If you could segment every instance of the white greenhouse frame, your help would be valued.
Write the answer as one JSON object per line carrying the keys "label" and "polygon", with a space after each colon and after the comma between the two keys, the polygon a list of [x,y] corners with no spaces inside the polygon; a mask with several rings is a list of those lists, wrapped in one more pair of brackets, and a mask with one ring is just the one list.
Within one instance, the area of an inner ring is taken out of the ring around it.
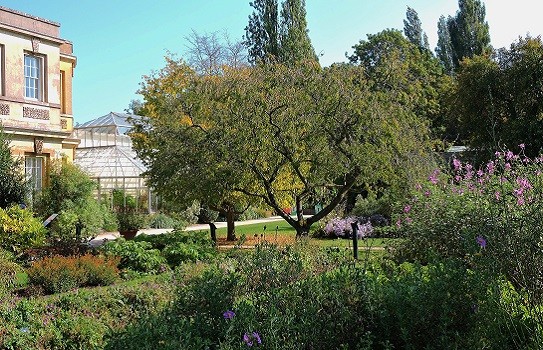
{"label": "white greenhouse frame", "polygon": [[78,165],[81,169],[89,174],[99,184],[95,194],[99,200],[106,198],[111,201],[109,206],[113,207],[113,190],[122,190],[124,194],[124,202],[126,206],[126,195],[134,196],[139,210],[143,206],[142,202],[146,196],[145,205],[149,213],[155,211],[158,200],[146,183],[145,179],[142,174],[146,169],[142,162],[137,157],[135,152],[132,148],[131,138],[127,134],[133,127],[130,120],[139,120],[140,116],[131,114],[111,112],[106,115],[74,127],[73,137],[79,139],[80,143],[75,152],[74,164]]}

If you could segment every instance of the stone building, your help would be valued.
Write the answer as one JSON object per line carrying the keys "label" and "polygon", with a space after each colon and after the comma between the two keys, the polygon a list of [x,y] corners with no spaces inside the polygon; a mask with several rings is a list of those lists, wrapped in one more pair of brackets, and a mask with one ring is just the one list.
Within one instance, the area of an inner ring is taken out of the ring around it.
{"label": "stone building", "polygon": [[60,24],[0,6],[0,122],[5,133],[10,136],[13,156],[23,157],[27,176],[31,180],[35,190],[41,189],[47,169],[53,159],[65,159],[72,162],[79,140],[70,138],[73,128],[72,95],[72,79],[76,63],[72,43],[60,37]]}

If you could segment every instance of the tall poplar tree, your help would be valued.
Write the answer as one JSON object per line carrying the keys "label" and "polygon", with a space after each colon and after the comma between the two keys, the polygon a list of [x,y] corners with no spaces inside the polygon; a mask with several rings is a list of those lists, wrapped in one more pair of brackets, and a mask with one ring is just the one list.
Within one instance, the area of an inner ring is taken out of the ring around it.
{"label": "tall poplar tree", "polygon": [[269,62],[273,59],[281,63],[292,63],[307,59],[318,60],[311,43],[308,34],[305,5],[305,0],[286,0],[282,2],[280,13],[277,0],[255,0],[249,3],[254,8],[254,12],[249,16],[249,23],[245,29],[246,33],[244,43],[248,47],[249,62],[254,64],[260,62]]}
{"label": "tall poplar tree", "polygon": [[460,62],[464,57],[472,58],[473,56],[482,54],[486,52],[490,49],[490,37],[488,24],[485,20],[485,7],[480,0],[459,0],[459,10],[454,18],[454,21],[449,21],[449,29],[453,51],[453,59],[457,68]]}
{"label": "tall poplar tree", "polygon": [[424,32],[422,28],[422,23],[418,15],[417,11],[412,8],[408,6],[406,12],[406,19],[403,20],[404,26],[404,33],[408,40],[415,45],[420,48],[429,50],[428,36]]}
{"label": "tall poplar tree", "polygon": [[278,57],[280,44],[279,37],[278,4],[278,0],[255,0],[250,2],[250,6],[254,8],[254,12],[249,17],[249,23],[245,29],[246,33],[244,44],[248,47],[249,62],[254,64],[260,61],[264,61],[268,60],[270,56],[274,57]]}
{"label": "tall poplar tree", "polygon": [[452,74],[455,68],[453,56],[453,52],[450,34],[449,32],[448,21],[444,16],[440,16],[438,23],[438,37],[437,46],[435,50],[437,57],[448,74]]}
{"label": "tall poplar tree", "polygon": [[[438,26],[438,47],[442,55],[438,54],[444,66],[447,67],[449,60],[452,60],[455,70],[459,67],[460,62],[465,58],[472,58],[476,55],[480,55],[490,51],[491,49],[490,41],[489,26],[485,19],[486,12],[484,4],[479,0],[458,0],[459,9],[454,17],[449,16],[447,19],[447,30],[445,30],[441,17]],[[449,59],[447,51],[447,42],[450,42],[451,54]]]}
{"label": "tall poplar tree", "polygon": [[285,62],[298,62],[305,59],[311,59],[318,60],[308,35],[307,23],[306,19],[305,0],[285,0],[282,5],[281,18],[281,40],[280,61]]}

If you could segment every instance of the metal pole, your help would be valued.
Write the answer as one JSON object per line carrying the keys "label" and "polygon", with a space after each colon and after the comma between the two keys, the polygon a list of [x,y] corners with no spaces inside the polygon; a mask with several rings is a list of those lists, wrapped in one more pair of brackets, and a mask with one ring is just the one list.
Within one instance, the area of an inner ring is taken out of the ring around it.
{"label": "metal pole", "polygon": [[352,236],[353,242],[353,256],[355,260],[358,260],[358,240],[357,236],[358,232],[358,221],[354,221],[356,222],[351,223],[352,228],[352,232],[353,238]]}

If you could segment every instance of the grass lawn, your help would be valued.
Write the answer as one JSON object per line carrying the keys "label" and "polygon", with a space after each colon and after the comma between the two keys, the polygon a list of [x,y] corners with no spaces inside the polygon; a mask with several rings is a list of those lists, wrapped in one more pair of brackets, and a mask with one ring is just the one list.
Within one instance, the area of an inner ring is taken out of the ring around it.
{"label": "grass lawn", "polygon": [[[250,246],[257,244],[264,240],[268,242],[280,244],[280,245],[291,244],[295,242],[296,231],[284,220],[257,224],[236,226],[236,235],[238,239],[245,235],[246,241],[242,244]],[[310,243],[322,247],[343,247],[348,248],[352,247],[352,240],[348,239],[319,239],[310,237]],[[393,240],[384,238],[371,238],[358,241],[359,250],[368,247],[378,247],[383,248],[390,244]],[[235,243],[226,241],[227,228],[218,228],[217,234],[219,245],[232,245]],[[264,225],[267,228],[264,230]]]}

